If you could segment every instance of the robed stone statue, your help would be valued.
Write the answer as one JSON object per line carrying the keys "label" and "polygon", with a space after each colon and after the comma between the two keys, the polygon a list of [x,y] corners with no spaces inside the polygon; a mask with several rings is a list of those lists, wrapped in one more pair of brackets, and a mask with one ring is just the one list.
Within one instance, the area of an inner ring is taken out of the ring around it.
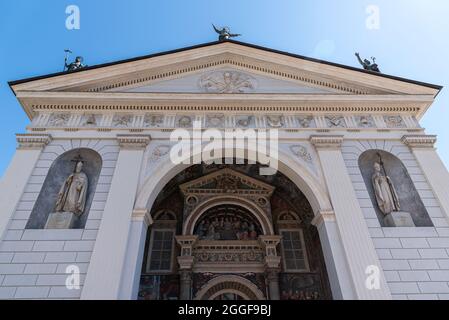
{"label": "robed stone statue", "polygon": [[75,170],[65,181],[58,194],[55,206],[55,212],[50,214],[45,228],[53,229],[66,228],[71,228],[75,219],[80,217],[84,212],[86,203],[88,188],[88,178],[86,174],[82,172],[83,162],[78,161],[76,165]]}
{"label": "robed stone statue", "polygon": [[382,170],[380,163],[376,162],[374,164],[374,173],[372,177],[372,182],[374,190],[375,197],[379,208],[385,216],[391,213],[400,211],[400,206],[399,199],[391,179],[386,175],[383,174],[381,168]]}

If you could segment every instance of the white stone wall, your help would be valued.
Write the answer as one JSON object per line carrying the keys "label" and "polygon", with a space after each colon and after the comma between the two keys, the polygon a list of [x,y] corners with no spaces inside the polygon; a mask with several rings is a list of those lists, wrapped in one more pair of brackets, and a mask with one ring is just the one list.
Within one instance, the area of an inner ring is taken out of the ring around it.
{"label": "white stone wall", "polygon": [[[449,224],[440,207],[422,171],[409,148],[399,141],[385,140],[368,140],[364,141],[345,141],[342,148],[343,156],[361,207],[389,286],[394,299],[449,299]],[[398,157],[404,164],[424,204],[435,227],[400,228],[381,227],[358,165],[358,159],[361,153],[370,149],[380,149],[391,153]]]}
{"label": "white stone wall", "polygon": [[[80,297],[82,290],[68,290],[65,285],[67,277],[66,271],[67,265],[75,265],[79,267],[81,274],[81,288],[88,269],[90,260],[109,190],[117,159],[119,148],[115,140],[81,139],[60,140],[54,139],[43,151],[35,167],[15,212],[10,222],[4,238],[0,245],[0,299],[76,299]],[[77,230],[26,230],[25,228],[36,200],[42,187],[49,169],[54,160],[63,153],[79,147],[90,148],[98,152],[102,158],[102,168],[85,228]]]}

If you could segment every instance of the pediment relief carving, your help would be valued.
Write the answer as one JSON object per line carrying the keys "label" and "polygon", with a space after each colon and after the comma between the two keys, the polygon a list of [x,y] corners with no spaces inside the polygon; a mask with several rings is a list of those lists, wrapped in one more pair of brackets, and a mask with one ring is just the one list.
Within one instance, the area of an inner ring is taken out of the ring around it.
{"label": "pediment relief carving", "polygon": [[259,195],[269,198],[272,194],[274,190],[274,187],[255,179],[242,174],[231,169],[226,168],[186,183],[180,186],[181,190],[186,197],[190,195],[198,195],[229,194],[248,195],[246,196]]}

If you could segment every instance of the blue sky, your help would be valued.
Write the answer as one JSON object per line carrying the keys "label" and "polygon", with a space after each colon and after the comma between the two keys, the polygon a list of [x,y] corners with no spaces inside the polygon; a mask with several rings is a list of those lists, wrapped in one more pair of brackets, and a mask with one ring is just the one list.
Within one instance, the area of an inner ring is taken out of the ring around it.
{"label": "blue sky", "polygon": [[[23,132],[29,121],[8,86],[7,81],[61,71],[63,65],[64,49],[69,47],[75,54],[84,55],[86,64],[93,65],[217,40],[210,23],[230,26],[233,31],[244,34],[237,40],[348,65],[358,66],[353,53],[358,50],[362,56],[376,56],[381,69],[385,73],[449,87],[449,1],[445,0],[289,0],[229,0],[223,1],[201,0],[168,0],[160,1],[138,0],[38,0],[0,0],[0,106],[1,110],[0,127],[0,177],[4,173],[15,151],[15,133]],[[449,88],[445,88],[421,122],[428,134],[439,134],[438,148],[440,155],[449,168]],[[78,5],[81,15],[81,30],[67,30],[65,24],[67,16],[65,12],[68,5]],[[379,7],[379,29],[370,29],[365,26],[369,14],[365,11],[370,4]]]}

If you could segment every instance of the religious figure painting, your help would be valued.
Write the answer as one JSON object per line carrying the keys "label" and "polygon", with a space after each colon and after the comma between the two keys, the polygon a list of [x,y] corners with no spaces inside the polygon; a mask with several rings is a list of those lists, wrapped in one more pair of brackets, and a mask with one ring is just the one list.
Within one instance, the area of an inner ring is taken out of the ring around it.
{"label": "religious figure painting", "polygon": [[230,208],[228,212],[225,208],[223,213],[219,213],[205,214],[205,217],[196,225],[195,233],[199,238],[201,240],[255,240],[262,234],[258,223],[252,218]]}

